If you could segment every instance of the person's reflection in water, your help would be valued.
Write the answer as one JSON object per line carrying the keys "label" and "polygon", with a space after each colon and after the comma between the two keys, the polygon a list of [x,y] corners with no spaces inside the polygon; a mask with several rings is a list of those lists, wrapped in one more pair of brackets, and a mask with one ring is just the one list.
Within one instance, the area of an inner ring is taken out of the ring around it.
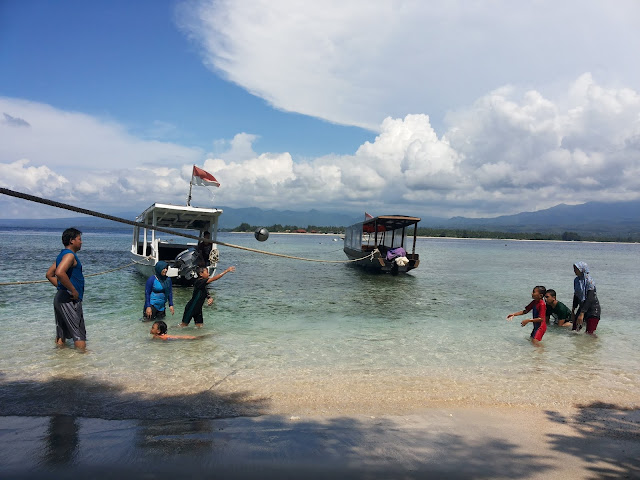
{"label": "person's reflection in water", "polygon": [[79,444],[78,425],[74,416],[57,415],[51,417],[46,435],[46,444],[43,450],[44,454],[44,464],[51,466],[64,466],[73,464],[78,451]]}

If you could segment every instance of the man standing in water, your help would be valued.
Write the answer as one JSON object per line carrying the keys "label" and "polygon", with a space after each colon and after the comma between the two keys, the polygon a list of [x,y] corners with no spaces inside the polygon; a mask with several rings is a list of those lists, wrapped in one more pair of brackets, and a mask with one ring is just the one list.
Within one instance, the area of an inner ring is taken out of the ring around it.
{"label": "man standing in water", "polygon": [[82,302],[84,290],[84,277],[82,271],[82,266],[76,254],[82,248],[82,232],[74,228],[67,228],[62,235],[62,242],[64,247],[46,273],[46,278],[58,289],[54,300],[54,309],[56,324],[56,344],[64,347],[66,338],[72,338],[77,349],[84,351],[86,347],[86,333],[82,307]]}

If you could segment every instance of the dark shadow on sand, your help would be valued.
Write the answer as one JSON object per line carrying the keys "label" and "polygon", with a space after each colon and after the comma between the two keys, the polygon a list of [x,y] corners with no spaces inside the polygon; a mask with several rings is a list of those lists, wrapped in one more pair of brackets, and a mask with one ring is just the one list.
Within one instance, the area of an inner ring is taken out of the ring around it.
{"label": "dark shadow on sand", "polygon": [[[4,381],[0,379],[0,458],[16,458],[15,445],[20,443],[36,454],[14,463],[9,471],[0,464],[0,477],[8,478],[74,478],[79,475],[95,478],[137,478],[143,473],[150,478],[211,478],[215,477],[248,478],[423,478],[529,478],[532,474],[553,476],[560,467],[543,454],[531,450],[527,437],[517,441],[496,434],[454,434],[441,417],[433,416],[433,425],[414,425],[387,418],[353,417],[302,419],[271,415],[261,416],[269,407],[269,399],[255,399],[250,392],[222,394],[212,390],[184,395],[168,394],[142,397],[116,386],[84,379],[54,379],[43,382],[29,381]],[[565,418],[555,412],[546,412],[551,421],[570,425],[577,435],[549,435],[549,442],[553,449],[574,455],[593,463],[593,478],[639,477],[640,470],[637,456],[640,434],[637,411],[627,411],[603,404],[584,405],[575,418]],[[629,455],[620,457],[620,448],[629,450]]]}
{"label": "dark shadow on sand", "polygon": [[549,436],[553,448],[575,456],[591,464],[586,468],[592,472],[594,479],[640,478],[640,410],[626,408],[613,404],[601,402],[595,402],[578,406],[578,413],[573,416],[565,416],[553,411],[544,412],[551,421],[568,425],[572,428],[576,436],[553,434]]}
{"label": "dark shadow on sand", "polygon": [[[553,473],[555,466],[544,456],[531,451],[525,439],[515,442],[496,435],[467,435],[451,433],[440,416],[432,426],[402,424],[393,419],[362,417],[319,418],[308,420],[271,415],[259,416],[269,404],[267,399],[256,400],[247,392],[223,395],[214,390],[184,395],[167,394],[142,397],[113,385],[81,379],[53,379],[45,382],[26,381],[0,382],[0,457],[14,461],[10,470],[0,465],[0,475],[4,478],[71,478],[78,475],[96,478],[138,478],[142,472],[149,478],[217,478],[288,478],[424,478],[425,474],[438,478],[529,478],[532,471]],[[18,440],[35,455],[23,453],[24,461],[15,456],[14,445]]]}
{"label": "dark shadow on sand", "polygon": [[129,392],[117,385],[85,379],[55,378],[41,382],[32,380],[20,381],[3,381],[0,377],[0,411],[3,416],[67,416],[108,419],[112,420],[135,419],[200,418],[218,418],[260,415],[269,404],[267,399],[250,399],[250,392],[235,392],[231,394],[217,393],[214,388],[190,394],[182,394],[142,395],[136,392]]}
{"label": "dark shadow on sand", "polygon": [[[42,462],[25,466],[24,470],[0,471],[2,478],[74,478],[78,475],[89,478],[149,478],[158,479],[189,478],[305,478],[309,479],[364,478],[474,478],[478,479],[503,478],[529,478],[532,472],[552,474],[554,467],[540,455],[527,451],[527,446],[494,437],[475,443],[459,435],[438,433],[432,434],[401,427],[391,420],[362,421],[352,418],[336,418],[326,421],[293,421],[287,417],[262,417],[209,420],[201,419],[121,421],[97,421],[93,419],[78,419],[81,435],[71,434],[67,445],[78,454],[66,465]],[[45,435],[40,448],[47,451],[51,437]],[[0,448],[6,446],[0,434]]]}

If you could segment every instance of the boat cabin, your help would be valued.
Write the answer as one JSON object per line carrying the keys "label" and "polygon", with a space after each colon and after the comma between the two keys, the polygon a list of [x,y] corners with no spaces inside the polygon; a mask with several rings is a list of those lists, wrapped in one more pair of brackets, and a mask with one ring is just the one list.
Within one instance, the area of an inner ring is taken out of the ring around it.
{"label": "boat cabin", "polygon": [[[419,256],[415,252],[417,236],[417,225],[421,218],[414,217],[394,215],[374,217],[347,227],[344,240],[344,250],[348,257],[360,266],[382,271],[398,272],[402,273],[417,267],[419,263]],[[370,259],[367,254],[372,254]]]}

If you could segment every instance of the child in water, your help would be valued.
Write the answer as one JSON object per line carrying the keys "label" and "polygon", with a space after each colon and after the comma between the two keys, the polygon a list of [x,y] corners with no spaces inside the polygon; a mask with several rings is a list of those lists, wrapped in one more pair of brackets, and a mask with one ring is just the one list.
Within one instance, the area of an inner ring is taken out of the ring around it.
{"label": "child in water", "polygon": [[213,299],[209,295],[207,289],[208,284],[219,279],[229,272],[235,272],[235,267],[231,266],[219,274],[209,278],[209,273],[207,267],[200,266],[195,269],[198,277],[195,281],[192,297],[185,307],[184,313],[180,327],[187,327],[193,317],[196,327],[201,328],[203,325],[203,314],[202,310],[205,300],[209,306],[213,303]]}
{"label": "child in water", "polygon": [[166,340],[177,339],[185,339],[192,340],[200,338],[196,336],[180,335],[167,335],[167,324],[163,321],[157,321],[153,323],[150,332],[154,339]]}
{"label": "child in water", "polygon": [[543,299],[547,289],[543,286],[535,286],[532,292],[532,300],[523,310],[508,315],[506,320],[511,321],[515,315],[516,316],[525,314],[532,310],[533,310],[533,318],[524,320],[520,323],[523,327],[528,323],[535,323],[531,335],[532,341],[536,346],[541,341],[547,327],[546,322],[546,305]]}

